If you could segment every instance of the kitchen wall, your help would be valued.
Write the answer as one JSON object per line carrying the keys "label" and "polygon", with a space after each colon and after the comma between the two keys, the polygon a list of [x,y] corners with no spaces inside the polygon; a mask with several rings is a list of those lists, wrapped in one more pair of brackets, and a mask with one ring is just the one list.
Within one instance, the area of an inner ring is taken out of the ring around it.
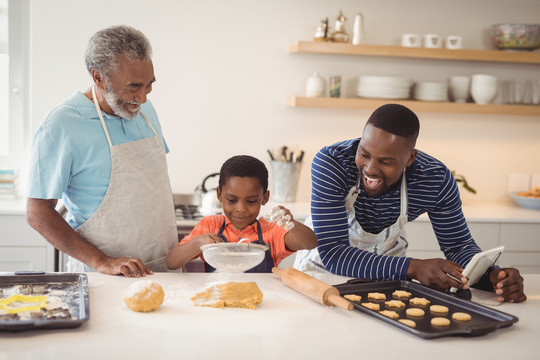
{"label": "kitchen wall", "polygon": [[[191,192],[207,174],[218,171],[223,161],[233,155],[243,153],[254,155],[268,163],[267,149],[284,145],[301,147],[306,150],[306,161],[301,176],[298,200],[308,202],[310,189],[309,163],[321,146],[360,135],[371,110],[342,110],[285,107],[286,95],[304,95],[306,78],[316,71],[325,77],[341,74],[343,83],[342,95],[353,97],[357,76],[368,74],[410,75],[416,81],[444,81],[448,76],[458,74],[489,73],[504,78],[540,79],[540,66],[524,65],[318,55],[288,54],[288,44],[300,40],[312,40],[316,25],[325,17],[329,17],[332,27],[340,9],[348,16],[347,29],[351,34],[354,15],[359,11],[364,14],[367,43],[397,45],[401,33],[437,33],[443,35],[463,35],[465,48],[481,49],[492,48],[487,31],[492,23],[540,23],[540,0],[534,0],[357,0],[276,0],[272,1],[238,0],[171,1],[167,0],[95,0],[91,2],[76,0],[31,0],[31,119],[34,130],[50,109],[78,90],[85,90],[91,83],[84,65],[83,55],[88,38],[97,30],[115,24],[128,24],[142,30],[152,42],[157,81],[150,98],[158,111],[170,150],[168,157],[172,187],[174,192]],[[426,113],[420,113],[421,132],[417,147],[441,159],[451,168],[463,174],[478,191],[476,196],[464,194],[465,201],[505,200],[508,173],[540,173],[540,117]]]}

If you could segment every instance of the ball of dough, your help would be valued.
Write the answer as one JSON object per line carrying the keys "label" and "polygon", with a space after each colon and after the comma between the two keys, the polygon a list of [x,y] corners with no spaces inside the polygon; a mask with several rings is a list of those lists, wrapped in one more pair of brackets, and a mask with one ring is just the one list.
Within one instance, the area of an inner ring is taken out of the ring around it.
{"label": "ball of dough", "polygon": [[148,312],[156,310],[163,302],[164,298],[164,291],[160,285],[150,280],[141,280],[134,283],[129,286],[123,300],[127,306],[129,308],[134,311],[141,312]]}

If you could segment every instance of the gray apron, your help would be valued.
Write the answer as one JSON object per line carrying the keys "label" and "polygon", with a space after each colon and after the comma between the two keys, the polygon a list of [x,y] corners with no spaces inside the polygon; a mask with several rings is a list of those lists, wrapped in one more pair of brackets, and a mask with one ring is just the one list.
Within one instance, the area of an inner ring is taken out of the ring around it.
{"label": "gray apron", "polygon": [[[168,271],[166,264],[166,257],[171,249],[178,243],[178,237],[172,193],[169,180],[164,146],[162,140],[144,114],[140,112],[154,133],[153,137],[113,146],[101,111],[97,102],[94,88],[92,88],[94,103],[110,147],[111,159],[111,176],[107,191],[99,207],[91,217],[76,230],[79,235],[108,256],[138,258],[154,272]],[[69,272],[83,272],[96,270],[69,256],[67,267]]]}
{"label": "gray apron", "polygon": [[[356,185],[351,188],[345,199],[345,204],[347,215],[349,238],[349,242],[351,246],[380,255],[395,256],[405,256],[408,243],[406,239],[406,231],[405,226],[408,221],[407,211],[408,205],[406,179],[404,170],[401,182],[400,199],[400,215],[395,223],[377,234],[368,233],[362,229],[360,225],[356,220],[355,215],[354,204],[360,191],[359,178]],[[317,248],[310,250],[301,250],[296,253],[295,261],[293,267],[304,272],[310,273],[329,273],[324,266],[320,258]],[[305,225],[313,229],[313,225],[311,215],[305,220]]]}

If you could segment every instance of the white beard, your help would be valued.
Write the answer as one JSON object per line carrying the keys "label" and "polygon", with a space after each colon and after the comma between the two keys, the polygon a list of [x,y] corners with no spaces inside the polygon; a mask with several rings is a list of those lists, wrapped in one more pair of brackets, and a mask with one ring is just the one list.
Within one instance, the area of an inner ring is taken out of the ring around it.
{"label": "white beard", "polygon": [[[140,109],[140,103],[133,100],[129,101],[125,103],[120,100],[115,93],[111,88],[107,87],[106,91],[104,93],[104,97],[108,104],[112,109],[115,115],[120,116],[125,119],[129,120],[133,119],[139,115]],[[132,111],[125,109],[124,106],[126,103],[131,104],[139,105],[139,106],[136,110]]]}

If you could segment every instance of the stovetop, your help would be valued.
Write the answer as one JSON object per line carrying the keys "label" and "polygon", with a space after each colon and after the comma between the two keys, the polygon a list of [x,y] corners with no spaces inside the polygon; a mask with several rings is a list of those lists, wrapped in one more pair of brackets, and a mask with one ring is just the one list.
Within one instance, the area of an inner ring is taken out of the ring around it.
{"label": "stovetop", "polygon": [[195,205],[175,205],[176,220],[177,226],[182,227],[194,227],[199,221],[202,217],[199,211],[199,207]]}

